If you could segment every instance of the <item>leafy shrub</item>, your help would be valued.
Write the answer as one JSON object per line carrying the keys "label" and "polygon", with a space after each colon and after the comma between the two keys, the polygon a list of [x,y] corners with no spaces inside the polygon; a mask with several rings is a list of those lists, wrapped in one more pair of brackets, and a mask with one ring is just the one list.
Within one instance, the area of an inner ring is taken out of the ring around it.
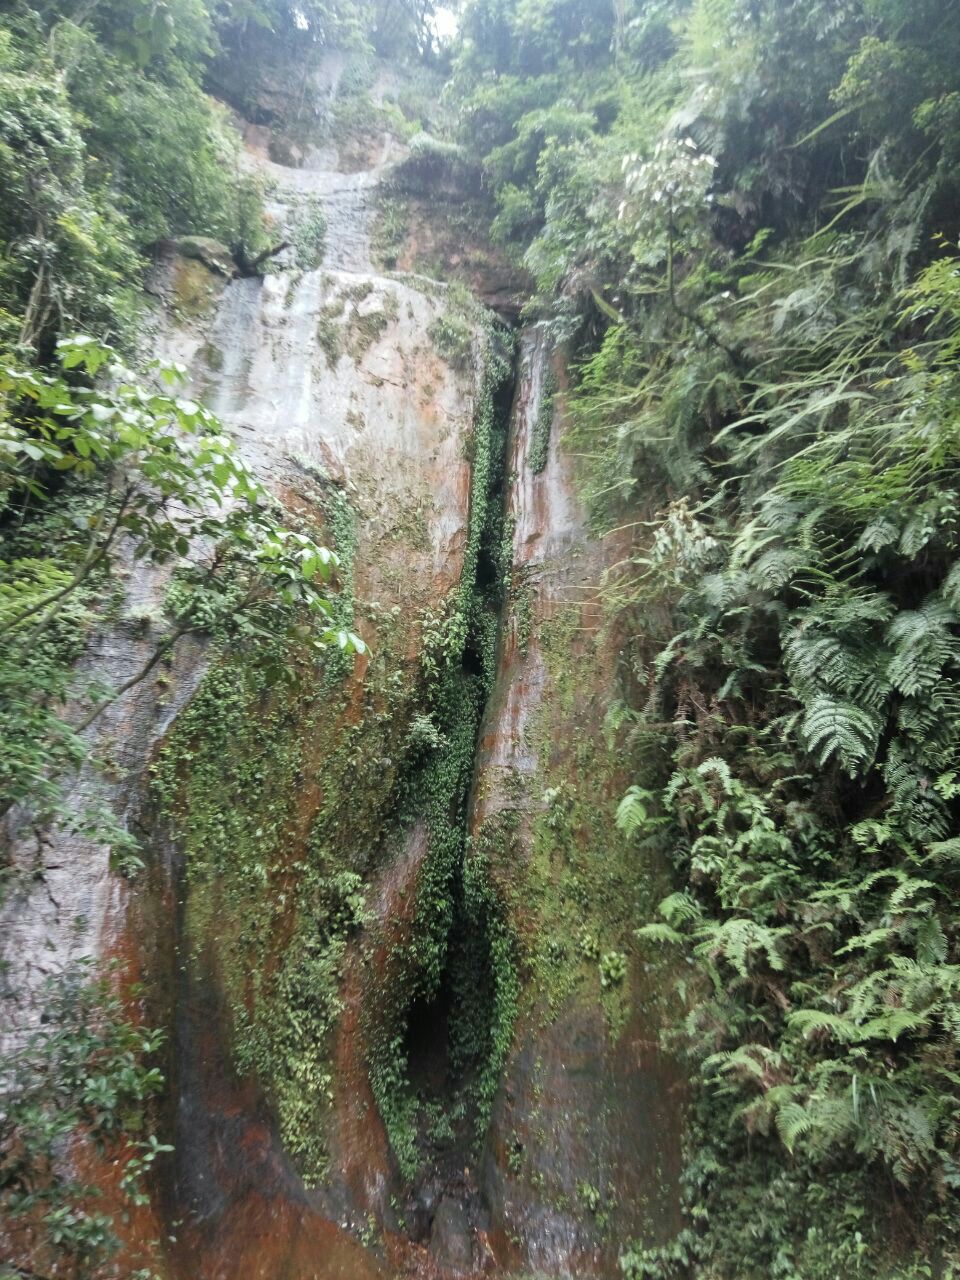
{"label": "leafy shrub", "polygon": [[599,963],[599,969],[601,986],[605,988],[618,985],[623,982],[627,974],[627,959],[623,952],[609,951],[600,956]]}
{"label": "leafy shrub", "polygon": [[439,355],[450,364],[458,368],[464,367],[470,360],[474,337],[472,328],[467,320],[461,315],[448,312],[433,321],[428,328],[428,334]]}
{"label": "leafy shrub", "polygon": [[121,1188],[132,1206],[149,1203],[142,1181],[156,1160],[173,1149],[157,1140],[151,1129],[151,1103],[165,1084],[155,1060],[163,1041],[162,1033],[145,1029],[130,1020],[109,981],[82,965],[46,982],[40,1029],[22,1037],[7,1059],[0,1089],[0,1207],[13,1234],[7,1238],[16,1252],[7,1262],[57,1267],[66,1263],[89,1272],[107,1260],[119,1245],[112,1217],[95,1211],[95,1190],[74,1176],[62,1176],[62,1146],[83,1136],[103,1157],[125,1164]]}

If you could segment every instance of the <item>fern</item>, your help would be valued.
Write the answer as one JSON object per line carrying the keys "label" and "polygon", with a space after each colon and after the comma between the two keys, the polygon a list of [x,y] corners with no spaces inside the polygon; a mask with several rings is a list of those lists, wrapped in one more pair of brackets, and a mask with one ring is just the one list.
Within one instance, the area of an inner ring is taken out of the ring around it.
{"label": "fern", "polygon": [[698,951],[714,957],[723,957],[743,979],[748,977],[757,956],[761,956],[771,970],[782,971],[785,967],[785,961],[778,944],[791,932],[785,928],[770,928],[751,919],[734,917],[720,922],[713,921],[701,925],[697,932],[699,938]]}
{"label": "fern", "polygon": [[883,515],[875,518],[867,524],[857,541],[858,550],[876,552],[897,542],[901,535],[901,528],[887,516]]}
{"label": "fern", "polygon": [[784,645],[784,664],[801,696],[808,700],[824,689],[830,690],[872,710],[880,710],[890,693],[890,684],[881,673],[886,654],[878,647],[861,642],[857,645],[846,642],[836,635],[802,627],[789,634]]}
{"label": "fern", "polygon": [[[906,877],[902,880],[890,897],[888,906],[891,912],[900,912],[913,897],[924,890],[931,889],[936,889],[936,885],[931,881]],[[926,906],[926,902],[919,904],[921,907]]]}
{"label": "fern", "polygon": [[947,840],[934,841],[929,845],[928,854],[929,859],[935,861],[960,862],[960,837],[954,837]]}
{"label": "fern", "polygon": [[892,810],[906,832],[915,839],[926,842],[941,841],[947,835],[949,820],[944,802],[936,791],[931,771],[910,757],[905,744],[897,743],[891,749],[883,768],[884,781],[890,796]]}
{"label": "fern", "polygon": [[858,1030],[858,1039],[865,1040],[878,1038],[896,1041],[904,1032],[921,1030],[929,1026],[929,1020],[924,1014],[916,1014],[904,1009],[885,1009],[875,1017],[863,1024]]}
{"label": "fern", "polygon": [[657,922],[651,922],[640,927],[634,931],[634,935],[638,940],[650,942],[676,944],[684,942],[684,936],[668,924]]}
{"label": "fern", "polygon": [[806,709],[801,731],[808,750],[818,755],[818,762],[822,765],[832,756],[837,756],[844,769],[852,778],[862,768],[873,760],[882,727],[880,719],[849,703],[836,700],[823,692],[816,696]]}
{"label": "fern", "polygon": [[683,892],[677,892],[662,900],[658,907],[659,912],[668,923],[674,926],[687,922],[701,920],[703,912],[701,908],[692,896]]}
{"label": "fern", "polygon": [[712,775],[718,779],[724,791],[729,794],[740,790],[734,782],[729,765],[722,759],[718,757],[712,757],[698,764],[696,771],[702,778]]}
{"label": "fern", "polygon": [[799,1138],[810,1132],[813,1122],[811,1113],[809,1109],[796,1102],[788,1102],[776,1110],[776,1123],[778,1132],[786,1148],[792,1153]]}
{"label": "fern", "polygon": [[888,946],[891,940],[896,937],[896,930],[890,927],[878,927],[857,935],[836,951],[836,956],[844,956],[860,950],[867,951],[875,947]]}
{"label": "fern", "polygon": [[960,559],[951,566],[940,587],[940,595],[946,603],[952,610],[960,612]]}
{"label": "fern", "polygon": [[847,1016],[821,1011],[802,1009],[789,1014],[789,1024],[807,1038],[817,1034],[825,1034],[842,1043],[848,1043],[858,1039],[858,1031],[855,1023]]}
{"label": "fern", "polygon": [[951,607],[943,600],[932,596],[917,610],[900,612],[887,628],[887,639],[894,651],[888,666],[888,676],[895,688],[907,696],[913,696],[936,685],[946,664],[957,661],[960,651],[957,639],[950,633],[950,628],[956,625],[957,618]]}
{"label": "fern", "polygon": [[634,784],[626,791],[617,808],[615,821],[619,830],[629,837],[633,837],[647,825],[648,821],[647,805],[652,798],[652,793]]}
{"label": "fern", "polygon": [[935,913],[931,913],[918,923],[916,931],[916,950],[918,962],[925,966],[945,964],[948,953],[948,945],[947,938],[939,918]]}

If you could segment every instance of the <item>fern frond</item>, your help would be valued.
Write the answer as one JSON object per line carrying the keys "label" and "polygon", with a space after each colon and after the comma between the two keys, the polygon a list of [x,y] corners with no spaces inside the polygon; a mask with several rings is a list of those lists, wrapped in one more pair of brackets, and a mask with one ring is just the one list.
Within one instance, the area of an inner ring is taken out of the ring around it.
{"label": "fern frond", "polygon": [[778,948],[779,941],[792,931],[787,928],[770,928],[748,918],[736,917],[720,922],[713,922],[701,926],[698,932],[702,939],[697,948],[698,954],[706,953],[714,957],[722,955],[743,979],[750,975],[752,962],[756,954],[761,954],[772,971],[784,971],[785,961]]}
{"label": "fern frond", "polygon": [[896,930],[890,927],[879,927],[862,934],[857,935],[836,951],[837,956],[847,955],[859,950],[868,950],[873,947],[888,944],[892,938],[896,938]]}
{"label": "fern frond", "polygon": [[615,821],[617,828],[627,836],[632,837],[646,825],[648,819],[647,804],[651,797],[651,792],[634,785],[626,791],[617,808]]}
{"label": "fern frond", "polygon": [[885,1010],[862,1025],[858,1030],[858,1040],[887,1039],[894,1041],[907,1031],[915,1031],[926,1028],[929,1022],[928,1016],[903,1009],[890,1009]]}
{"label": "fern frond", "polygon": [[955,837],[950,839],[932,842],[928,847],[929,856],[935,861],[960,861],[960,837]]}
{"label": "fern frond", "polygon": [[699,904],[686,892],[676,892],[661,901],[658,908],[659,913],[669,923],[674,926],[687,922],[702,919],[702,910]]}
{"label": "fern frond", "polygon": [[818,1033],[825,1033],[841,1043],[853,1043],[858,1037],[858,1029],[855,1023],[847,1016],[809,1009],[794,1010],[788,1017],[788,1024],[797,1030],[807,1039]]}
{"label": "fern frond", "polygon": [[948,948],[947,939],[940,921],[936,913],[931,913],[919,922],[916,932],[916,941],[917,959],[923,965],[941,965],[947,960]]}
{"label": "fern frond", "polygon": [[882,726],[879,718],[851,704],[837,700],[826,694],[820,694],[807,706],[801,730],[802,736],[809,751],[817,755],[819,764],[823,765],[831,756],[836,755],[847,773],[853,778],[859,769],[873,761]]}
{"label": "fern frond", "polygon": [[887,628],[886,638],[894,650],[887,669],[888,676],[895,688],[907,696],[912,696],[931,688],[938,682],[945,664],[960,659],[960,645],[949,629],[957,624],[957,616],[949,605],[943,600],[931,596],[918,610],[902,611],[897,614]]}
{"label": "fern frond", "polygon": [[888,657],[887,652],[878,645],[871,645],[865,634],[850,641],[805,623],[790,632],[784,642],[784,664],[791,679],[805,702],[826,689],[864,708],[879,710],[890,694],[891,686],[883,674]]}
{"label": "fern frond", "polygon": [[871,521],[863,530],[857,544],[859,550],[866,551],[878,551],[897,542],[901,534],[901,529],[886,516],[880,516]]}
{"label": "fern frond", "polygon": [[725,612],[744,598],[749,587],[749,578],[745,572],[729,570],[706,574],[700,581],[697,593],[707,609],[715,613]]}
{"label": "fern frond", "polygon": [[731,1051],[724,1051],[711,1055],[703,1061],[704,1072],[723,1072],[729,1074],[737,1074],[761,1081],[766,1079],[770,1070],[779,1071],[783,1066],[783,1058],[781,1054],[767,1046],[755,1042],[741,1045]]}
{"label": "fern frond", "polygon": [[792,1153],[798,1139],[809,1132],[812,1126],[811,1115],[807,1108],[796,1102],[788,1102],[777,1110],[775,1118],[778,1133],[787,1149]]}
{"label": "fern frond", "polygon": [[712,774],[718,778],[725,792],[729,794],[733,792],[735,788],[734,780],[728,764],[722,759],[718,757],[712,757],[698,764],[696,771],[702,778]]}
{"label": "fern frond", "polygon": [[890,910],[894,912],[900,911],[909,900],[924,889],[936,889],[936,885],[932,881],[912,878],[907,878],[901,882],[891,895],[888,904]]}
{"label": "fern frond", "polygon": [[940,587],[940,594],[943,599],[953,610],[960,612],[960,559],[950,569]]}
{"label": "fern frond", "polygon": [[949,828],[949,818],[944,801],[936,791],[930,771],[907,756],[902,742],[893,745],[884,766],[884,781],[891,798],[891,810],[899,819],[908,834],[917,840],[927,842],[943,840]]}
{"label": "fern frond", "polygon": [[634,935],[638,940],[652,942],[678,944],[685,941],[684,936],[667,924],[659,922],[652,922],[638,928],[634,931]]}

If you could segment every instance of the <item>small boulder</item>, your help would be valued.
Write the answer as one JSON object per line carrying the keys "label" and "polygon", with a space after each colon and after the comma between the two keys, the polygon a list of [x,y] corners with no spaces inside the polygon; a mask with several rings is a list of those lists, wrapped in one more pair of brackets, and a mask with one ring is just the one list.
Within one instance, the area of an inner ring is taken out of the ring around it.
{"label": "small boulder", "polygon": [[472,1231],[465,1205],[446,1195],[439,1203],[432,1223],[429,1247],[430,1254],[439,1265],[454,1271],[468,1273],[473,1269]]}
{"label": "small boulder", "polygon": [[203,236],[182,236],[173,241],[175,250],[183,257],[200,262],[210,270],[229,278],[236,274],[236,265],[229,249],[220,242],[212,238]]}

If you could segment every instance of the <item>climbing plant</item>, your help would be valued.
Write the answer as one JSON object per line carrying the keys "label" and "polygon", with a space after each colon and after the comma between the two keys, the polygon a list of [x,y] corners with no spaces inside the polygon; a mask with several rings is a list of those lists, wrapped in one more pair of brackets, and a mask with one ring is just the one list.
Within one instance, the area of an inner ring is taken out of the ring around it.
{"label": "climbing plant", "polygon": [[[515,978],[511,941],[482,860],[467,857],[468,804],[480,718],[494,677],[500,583],[484,579],[484,566],[495,557],[503,536],[499,487],[506,441],[505,424],[497,393],[510,374],[508,336],[476,307],[469,316],[455,317],[457,333],[473,334],[479,389],[473,423],[470,515],[461,577],[441,613],[431,612],[422,619],[420,662],[426,725],[419,728],[397,798],[401,828],[405,833],[418,821],[425,826],[427,851],[417,877],[415,914],[407,937],[392,949],[389,976],[365,1013],[370,1082],[393,1150],[404,1176],[413,1179],[424,1157],[421,1121],[426,1110],[410,1080],[405,1031],[412,1006],[436,1000],[445,981],[457,987],[449,1032],[455,1070],[461,1080],[475,1075],[474,1086],[448,1107],[473,1121],[472,1142],[483,1139],[497,1076],[509,1042],[515,1008]],[[466,358],[463,336],[444,356],[456,365]],[[472,950],[456,935],[466,929],[473,930]],[[489,974],[489,982],[481,992],[478,986]]]}
{"label": "climbing plant", "polygon": [[[40,817],[58,812],[57,769],[83,757],[80,734],[112,700],[147,677],[187,633],[227,627],[239,641],[255,636],[255,621],[265,608],[296,605],[325,619],[314,642],[356,652],[364,645],[351,631],[334,626],[333,607],[319,588],[338,564],[334,553],[278,522],[275,503],[242,462],[211,413],[193,400],[145,388],[121,366],[110,348],[85,336],[60,341],[61,374],[46,374],[8,364],[0,374],[4,416],[0,425],[0,484],[9,511],[20,510],[20,526],[10,534],[0,590],[0,631],[5,645],[0,678],[4,692],[3,805],[28,801]],[[118,563],[131,558],[176,566],[176,576],[148,660],[117,689],[86,691],[86,706],[79,718],[64,720],[57,702],[82,691],[67,675],[85,629],[95,616],[91,598]],[[43,518],[55,487],[65,484],[76,497],[56,511],[62,527],[52,556],[43,545],[53,526]],[[100,379],[93,385],[69,381],[72,369]],[[176,383],[183,371],[162,369],[166,381]]]}

